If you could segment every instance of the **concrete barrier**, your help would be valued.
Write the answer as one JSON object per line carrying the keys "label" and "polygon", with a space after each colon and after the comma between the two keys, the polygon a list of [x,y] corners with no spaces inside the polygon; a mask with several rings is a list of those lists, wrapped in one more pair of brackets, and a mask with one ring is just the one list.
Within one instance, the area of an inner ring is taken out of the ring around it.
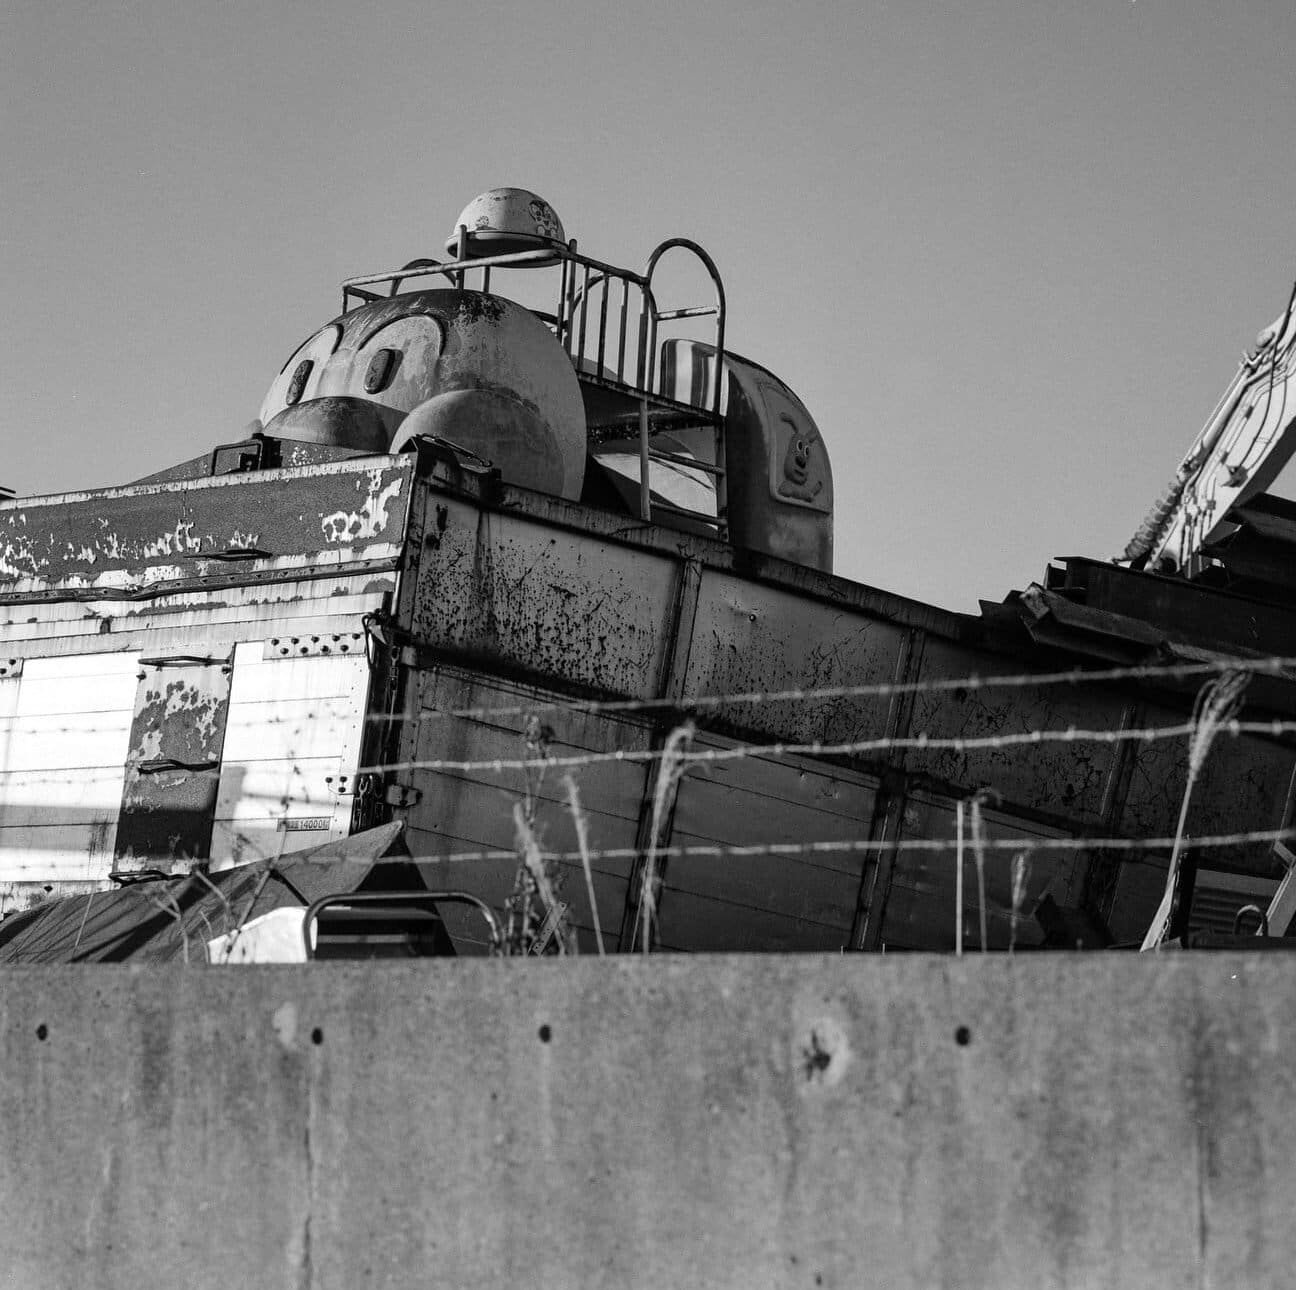
{"label": "concrete barrier", "polygon": [[1296,1166],[1296,957],[1168,954],[1159,956],[877,957],[737,957],[156,969],[120,967],[5,969],[0,1007],[0,1285],[19,1287],[478,1287],[1008,1287],[1292,1284]]}

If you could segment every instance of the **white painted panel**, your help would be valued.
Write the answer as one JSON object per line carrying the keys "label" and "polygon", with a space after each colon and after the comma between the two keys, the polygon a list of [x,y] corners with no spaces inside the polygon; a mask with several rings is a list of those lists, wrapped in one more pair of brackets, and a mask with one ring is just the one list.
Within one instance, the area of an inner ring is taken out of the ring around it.
{"label": "white painted panel", "polygon": [[138,655],[133,652],[114,653],[25,660],[16,695],[6,687],[5,716],[0,719],[0,882],[104,880],[111,868],[137,679]]}
{"label": "white painted panel", "polygon": [[138,653],[68,656],[57,659],[29,659],[25,660],[15,715],[46,716],[63,713],[94,713],[133,709],[138,669]]}
{"label": "white painted panel", "polygon": [[0,826],[48,823],[52,800],[60,801],[60,818],[75,822],[96,822],[110,815],[115,822],[121,803],[124,775],[124,765],[110,765],[80,768],[75,775],[75,794],[68,794],[68,773],[65,769],[19,770],[0,772]]}
{"label": "white painted panel", "polygon": [[20,674],[0,678],[0,722],[11,717],[16,708],[18,694],[20,686]]}
{"label": "white painted panel", "polygon": [[112,816],[95,823],[0,826],[0,883],[24,881],[48,883],[86,880],[105,881],[112,865],[118,808],[114,806]]}
{"label": "white painted panel", "polygon": [[256,762],[225,762],[222,767],[221,786],[216,809],[216,818],[225,820],[282,819],[286,813],[317,815],[331,813],[335,805],[336,789],[327,782],[331,777],[336,785],[340,770],[339,758],[327,758],[263,760]]}
{"label": "white painted panel", "polygon": [[368,664],[364,656],[317,655],[312,657],[264,658],[262,642],[248,642],[237,647],[231,703],[242,705],[270,702],[277,703],[299,699],[311,700],[354,695],[358,679],[367,676]]}
{"label": "white painted panel", "polygon": [[[216,867],[299,849],[347,834],[353,800],[349,792],[340,792],[346,775],[346,789],[351,789],[362,742],[369,681],[368,660],[362,655],[266,659],[261,640],[236,646],[220,783],[210,852]],[[298,827],[285,835],[280,826],[285,820]]]}
{"label": "white painted panel", "polygon": [[[46,716],[22,715],[0,720],[0,755],[8,771],[77,770],[117,764],[119,772],[125,755],[120,720],[122,709],[111,709],[106,711],[83,711]],[[130,711],[126,709],[126,727],[129,731]]]}
{"label": "white painted panel", "polygon": [[355,723],[354,694],[313,699],[284,699],[240,705],[238,727],[227,729],[223,758],[226,762],[255,760],[274,755],[276,749],[300,758],[336,756]]}

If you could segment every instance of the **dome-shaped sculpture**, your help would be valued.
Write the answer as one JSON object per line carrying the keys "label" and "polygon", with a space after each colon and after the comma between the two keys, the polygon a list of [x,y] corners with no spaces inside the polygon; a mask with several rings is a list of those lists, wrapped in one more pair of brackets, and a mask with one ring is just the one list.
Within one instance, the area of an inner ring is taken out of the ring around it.
{"label": "dome-shaped sculpture", "polygon": [[549,203],[536,194],[524,189],[504,187],[490,190],[473,199],[462,211],[446,244],[447,253],[457,255],[461,228],[466,230],[465,257],[480,257],[525,251],[547,246],[564,246],[566,239],[561,221]]}

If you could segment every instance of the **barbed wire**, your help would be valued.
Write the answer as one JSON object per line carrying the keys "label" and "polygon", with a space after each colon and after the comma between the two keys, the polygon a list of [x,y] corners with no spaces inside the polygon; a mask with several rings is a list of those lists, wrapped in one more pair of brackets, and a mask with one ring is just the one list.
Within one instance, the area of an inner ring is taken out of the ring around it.
{"label": "barbed wire", "polygon": [[[992,736],[933,736],[927,735],[887,736],[840,742],[827,741],[748,743],[729,748],[691,749],[679,754],[680,760],[692,765],[725,762],[747,758],[855,756],[894,749],[965,752],[1076,743],[1118,744],[1128,742],[1150,743],[1168,739],[1191,737],[1196,727],[1192,721],[1172,725],[1101,730],[1068,727],[1056,730],[1039,729]],[[568,769],[608,763],[647,763],[661,760],[664,749],[619,749],[566,756],[529,757],[464,760],[440,758],[377,762],[357,768],[357,774],[415,771],[467,773],[527,770],[541,765],[553,769]],[[1296,732],[1296,721],[1273,720],[1267,721],[1229,721],[1220,730],[1234,737],[1251,734],[1279,737]]]}
{"label": "barbed wire", "polygon": [[[665,845],[657,849],[657,856],[678,859],[733,859],[773,857],[797,858],[805,856],[869,852],[926,853],[957,852],[957,839],[952,835],[947,838],[913,838],[893,840],[864,838],[770,843]],[[987,851],[1006,852],[1066,851],[1169,852],[1176,841],[1173,836],[1141,837],[1098,836],[1062,837],[1032,836],[1013,838],[984,838],[983,846]],[[1186,844],[1193,850],[1215,850],[1249,845],[1285,843],[1296,839],[1296,826],[1190,837]],[[519,858],[517,849],[487,848],[438,854],[384,855],[377,864],[459,864],[510,861],[516,863]],[[540,847],[539,857],[548,862],[580,864],[583,858],[592,862],[636,860],[643,855],[643,849],[632,847],[593,849],[583,854],[578,850],[550,850]],[[51,881],[62,881],[47,864],[0,865],[4,873],[40,872]],[[303,853],[284,852],[276,858],[300,863]],[[320,858],[320,864],[335,863],[337,857]],[[65,881],[84,881],[82,874]],[[268,855],[257,858],[274,860],[276,856]],[[188,874],[169,875],[178,878]]]}
{"label": "barbed wire", "polygon": [[[811,702],[857,698],[884,698],[913,694],[1059,686],[1155,679],[1188,679],[1234,671],[1277,676],[1296,669],[1296,656],[1273,655],[1265,657],[1222,658],[1190,663],[1135,665],[1088,670],[1074,669],[1040,673],[1023,672],[984,676],[977,674],[954,678],[763,690],[749,690],[666,698],[587,700],[575,698],[491,706],[481,705],[422,710],[418,713],[367,714],[366,720],[373,723],[417,725],[434,720],[495,718],[566,713],[575,715],[622,714],[661,711],[685,713],[730,706],[748,706],[778,702]],[[447,660],[444,666],[454,669],[457,665]]]}
{"label": "barbed wire", "polygon": [[[942,838],[825,840],[791,843],[672,845],[658,848],[658,856],[684,859],[703,858],[721,859],[771,856],[794,857],[817,854],[853,854],[864,851],[952,852],[957,849],[956,837]],[[984,849],[1003,852],[1101,850],[1115,851],[1170,850],[1176,840],[1169,836],[1142,838],[1112,837],[1065,837],[985,838]],[[1212,835],[1188,839],[1192,849],[1215,849],[1286,841],[1296,837],[1296,827]],[[464,863],[518,859],[516,850],[457,851],[443,855],[411,856],[413,863]],[[588,851],[590,861],[636,859],[642,851],[632,847]],[[559,863],[581,863],[581,851],[548,851],[541,849],[542,858]]]}

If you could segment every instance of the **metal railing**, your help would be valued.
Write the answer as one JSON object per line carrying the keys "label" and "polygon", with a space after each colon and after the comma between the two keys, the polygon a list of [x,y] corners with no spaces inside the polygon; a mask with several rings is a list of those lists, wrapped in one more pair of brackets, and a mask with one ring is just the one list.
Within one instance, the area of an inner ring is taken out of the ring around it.
{"label": "metal railing", "polygon": [[[576,241],[481,257],[467,256],[467,230],[461,227],[455,260],[416,259],[396,270],[353,278],[343,283],[343,312],[396,295],[407,280],[440,276],[464,290],[472,274],[479,274],[478,290],[489,293],[492,269],[558,267],[558,297],[553,312],[530,310],[552,328],[582,383],[623,395],[637,402],[640,469],[640,518],[651,523],[654,511],[688,518],[714,526],[723,537],[726,533],[726,473],[722,414],[726,309],[724,286],[713,260],[701,246],[686,238],[668,238],[652,252],[642,273],[614,266],[578,252]],[[709,344],[715,349],[714,369],[702,403],[661,389],[661,325],[706,316],[716,320]],[[712,303],[661,310],[654,294],[653,277],[664,255],[673,250],[686,250],[700,261],[711,280],[715,294]],[[700,471],[715,480],[716,515],[651,500],[649,468],[653,460]],[[659,413],[713,428],[715,436],[714,463],[654,448],[649,443]],[[388,285],[387,295],[370,289]]]}

